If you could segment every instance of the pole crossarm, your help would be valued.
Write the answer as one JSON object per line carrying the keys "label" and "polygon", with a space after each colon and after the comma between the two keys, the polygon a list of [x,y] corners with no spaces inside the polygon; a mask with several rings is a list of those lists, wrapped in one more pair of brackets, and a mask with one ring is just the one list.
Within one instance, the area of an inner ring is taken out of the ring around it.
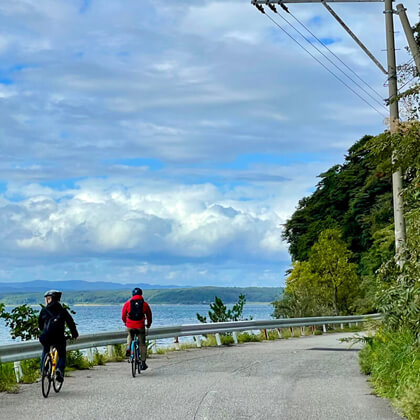
{"label": "pole crossarm", "polygon": [[[250,2],[254,5],[258,4],[259,5],[279,4],[294,3],[321,3],[325,0],[269,0],[271,1],[265,0],[253,0]],[[329,3],[356,3],[361,2],[365,3],[377,2],[382,3],[385,1],[383,0],[328,0]]]}

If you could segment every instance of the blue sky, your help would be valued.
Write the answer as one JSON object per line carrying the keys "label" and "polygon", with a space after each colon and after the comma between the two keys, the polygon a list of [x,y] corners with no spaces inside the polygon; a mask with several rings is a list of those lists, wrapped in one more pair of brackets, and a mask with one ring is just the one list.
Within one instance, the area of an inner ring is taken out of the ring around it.
{"label": "blue sky", "polygon": [[[378,134],[387,128],[385,118],[356,96],[245,0],[164,2],[160,0],[109,2],[93,0],[7,0],[0,3],[0,267],[0,282],[40,279],[130,282],[138,281],[159,284],[240,286],[283,286],[285,270],[291,265],[286,244],[281,240],[282,225],[291,215],[300,199],[315,190],[318,174],[343,160],[347,149],[364,134]],[[383,98],[387,97],[386,79],[320,4],[298,4],[288,7],[304,24]],[[382,3],[334,4],[334,9],[384,65],[386,64]],[[398,62],[408,62],[402,28],[396,19]],[[418,4],[413,0],[405,2],[412,24],[417,20]],[[311,52],[322,60],[316,49]]]}

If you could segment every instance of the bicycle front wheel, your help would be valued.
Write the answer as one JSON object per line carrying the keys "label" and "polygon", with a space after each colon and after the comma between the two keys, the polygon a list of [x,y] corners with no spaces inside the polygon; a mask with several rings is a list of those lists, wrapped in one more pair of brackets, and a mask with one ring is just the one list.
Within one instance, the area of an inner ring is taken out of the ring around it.
{"label": "bicycle front wheel", "polygon": [[51,386],[52,364],[52,362],[50,354],[46,354],[43,364],[42,371],[42,393],[45,398],[47,398],[49,394]]}

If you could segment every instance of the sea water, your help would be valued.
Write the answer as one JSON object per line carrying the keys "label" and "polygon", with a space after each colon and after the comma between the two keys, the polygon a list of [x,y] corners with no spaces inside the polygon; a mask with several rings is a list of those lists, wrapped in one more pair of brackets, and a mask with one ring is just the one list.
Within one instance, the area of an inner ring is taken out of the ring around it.
{"label": "sea water", "polygon": [[[91,305],[81,306],[73,305],[72,308],[76,313],[72,315],[78,327],[79,334],[87,334],[110,331],[123,331],[125,327],[121,319],[122,305]],[[152,327],[188,324],[198,324],[197,313],[208,317],[209,305],[205,304],[185,305],[159,304],[150,304],[153,315],[153,322]],[[243,318],[259,320],[271,319],[271,315],[273,311],[273,305],[268,304],[245,304],[243,312]],[[5,325],[3,320],[0,320],[0,345],[8,344],[13,342],[8,329]],[[7,306],[6,311],[10,312],[14,306]],[[39,310],[41,306],[33,306],[34,310]],[[182,340],[190,340],[187,338],[182,338]],[[233,305],[227,305],[229,309]]]}

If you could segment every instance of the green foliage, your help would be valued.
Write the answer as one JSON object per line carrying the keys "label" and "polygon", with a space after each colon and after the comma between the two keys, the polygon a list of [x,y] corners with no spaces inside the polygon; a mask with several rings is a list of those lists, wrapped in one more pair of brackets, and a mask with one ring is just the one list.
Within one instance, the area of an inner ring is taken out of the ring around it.
{"label": "green foliage", "polygon": [[312,247],[307,261],[295,262],[286,283],[284,299],[274,302],[274,316],[278,318],[285,317],[298,317],[327,315],[350,314],[354,307],[354,303],[360,294],[359,281],[356,271],[356,265],[351,262],[352,254],[347,248],[346,244],[342,241],[340,232],[335,229],[328,229],[321,233],[318,240]]}
{"label": "green foliage", "polygon": [[93,366],[98,365],[105,365],[107,361],[107,357],[105,354],[101,353],[96,349],[95,348],[93,355],[93,362],[92,364]]}
{"label": "green foliage", "polygon": [[71,370],[82,370],[89,369],[90,366],[88,361],[86,357],[85,358],[80,350],[73,350],[75,351],[71,351],[67,352],[66,359],[66,369]]}
{"label": "green foliage", "polygon": [[242,332],[237,335],[238,341],[238,343],[249,342],[258,342],[262,341],[262,338],[258,335],[252,334],[248,332]]}
{"label": "green foliage", "polygon": [[16,382],[14,370],[13,363],[0,363],[0,392],[7,392],[12,393],[17,392],[18,386]]}
{"label": "green foliage", "polygon": [[[243,320],[242,315],[244,306],[246,302],[245,296],[241,294],[238,299],[237,303],[233,305],[232,309],[228,309],[220,297],[215,296],[214,303],[210,303],[210,309],[208,313],[211,322],[227,322],[234,321]],[[198,320],[203,323],[207,323],[207,317],[201,315],[197,313],[196,315]]]}
{"label": "green foliage", "polygon": [[38,319],[39,311],[34,310],[33,308],[25,304],[14,308],[10,313],[9,313],[4,310],[4,305],[1,309],[0,317],[4,319],[6,326],[10,328],[10,334],[13,339],[20,338],[23,340],[29,340],[38,338],[40,334],[38,326]]}
{"label": "green foliage", "polygon": [[34,383],[40,376],[40,368],[39,370],[40,362],[40,358],[35,358],[37,359],[33,359],[25,360],[20,362],[22,371],[22,377],[21,382],[26,383]]}
{"label": "green foliage", "polygon": [[375,336],[360,352],[359,356],[362,372],[371,375],[371,381],[377,394],[386,397],[396,400],[396,405],[400,407],[405,415],[410,419],[417,419],[419,405],[420,387],[420,377],[418,373],[420,370],[420,345],[414,332],[408,328],[402,329],[396,332],[382,328],[378,330]]}
{"label": "green foliage", "polygon": [[392,216],[392,211],[386,201],[386,210],[382,208],[381,196],[391,192],[391,180],[383,177],[377,170],[377,165],[368,151],[365,147],[371,137],[365,136],[350,148],[343,165],[336,165],[320,175],[321,180],[318,184],[316,191],[309,197],[305,197],[300,201],[296,210],[286,223],[283,237],[289,244],[289,250],[293,261],[306,261],[309,257],[309,251],[316,241],[321,233],[327,229],[339,228],[342,232],[344,241],[352,252],[354,261],[359,262],[363,252],[367,251],[372,243],[372,234],[378,227],[382,227],[390,223]]}

